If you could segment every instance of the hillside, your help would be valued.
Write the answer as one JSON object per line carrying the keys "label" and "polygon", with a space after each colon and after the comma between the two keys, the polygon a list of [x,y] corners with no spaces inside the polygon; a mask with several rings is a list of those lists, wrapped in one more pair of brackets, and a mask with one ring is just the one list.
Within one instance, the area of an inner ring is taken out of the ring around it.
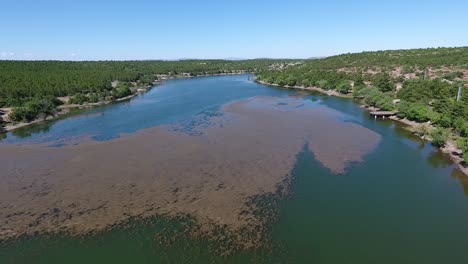
{"label": "hillside", "polygon": [[[468,153],[468,92],[465,87],[458,102],[457,98],[458,86],[467,86],[468,78],[468,46],[459,48],[441,48],[366,52],[355,54],[344,54],[323,59],[307,60],[303,63],[283,69],[271,68],[258,74],[258,80],[266,83],[292,87],[313,87],[346,95],[351,95],[364,105],[383,110],[396,112],[399,118],[422,123],[413,130],[422,137],[430,139],[437,146],[444,146],[447,141],[456,141],[459,148]],[[468,154],[464,157],[468,161]]]}

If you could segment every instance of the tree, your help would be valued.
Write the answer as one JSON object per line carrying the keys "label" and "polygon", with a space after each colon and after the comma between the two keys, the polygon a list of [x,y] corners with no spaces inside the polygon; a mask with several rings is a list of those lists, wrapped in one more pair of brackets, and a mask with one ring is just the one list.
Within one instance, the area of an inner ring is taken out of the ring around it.
{"label": "tree", "polygon": [[452,126],[452,120],[450,116],[450,115],[443,113],[437,123],[439,125],[444,128],[448,128]]}
{"label": "tree", "polygon": [[37,115],[37,114],[32,111],[31,109],[24,107],[15,107],[10,115],[11,120],[16,122],[20,122],[24,121],[29,122],[35,119]]}
{"label": "tree", "polygon": [[422,138],[424,138],[430,133],[430,129],[428,125],[426,124],[420,124],[413,128],[414,133]]}
{"label": "tree", "polygon": [[354,86],[361,86],[365,85],[364,80],[362,76],[362,73],[360,72],[358,72],[356,77],[354,81]]}
{"label": "tree", "polygon": [[346,94],[350,91],[352,90],[351,83],[350,85],[349,81],[342,81],[336,88],[336,89],[339,93]]}
{"label": "tree", "polygon": [[326,80],[320,80],[316,82],[315,85],[321,88],[326,89],[327,89],[328,85],[328,81]]}
{"label": "tree", "polygon": [[70,103],[72,104],[76,104],[80,105],[88,101],[88,99],[86,95],[80,93],[78,94],[77,94],[72,97],[71,96]]}
{"label": "tree", "polygon": [[465,163],[468,163],[468,138],[464,137],[462,137],[457,140],[457,147],[461,149],[463,154],[463,158]]}
{"label": "tree", "polygon": [[405,101],[401,101],[398,106],[398,110],[399,110],[398,116],[400,117],[419,122],[425,122],[430,121],[435,122],[439,120],[439,114],[438,114],[432,110],[429,106],[421,104],[415,103],[410,103]]}
{"label": "tree", "polygon": [[430,135],[432,139],[432,143],[434,146],[441,147],[445,146],[446,143],[448,139],[449,134],[447,130],[442,128],[437,128],[431,132]]}
{"label": "tree", "polygon": [[287,84],[287,83],[283,76],[279,76],[277,79],[276,84],[279,84],[277,85],[283,86]]}
{"label": "tree", "polygon": [[375,80],[374,84],[379,90],[383,92],[387,92],[395,90],[395,86],[392,81],[390,75],[387,73],[383,73],[385,74],[379,74]]}
{"label": "tree", "polygon": [[287,78],[286,81],[287,85],[290,86],[295,86],[296,84],[296,79],[293,77],[291,76]]}
{"label": "tree", "polygon": [[379,98],[377,100],[375,104],[375,106],[382,110],[387,111],[394,110],[395,106],[393,102],[393,99],[389,96],[384,94]]}

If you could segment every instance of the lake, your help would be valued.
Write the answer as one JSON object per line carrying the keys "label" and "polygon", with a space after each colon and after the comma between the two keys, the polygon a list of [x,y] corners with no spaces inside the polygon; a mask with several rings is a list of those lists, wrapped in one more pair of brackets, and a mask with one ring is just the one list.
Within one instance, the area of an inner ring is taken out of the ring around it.
{"label": "lake", "polygon": [[408,133],[401,125],[389,120],[374,120],[352,100],[325,96],[315,93],[271,87],[255,83],[252,74],[181,79],[165,81],[148,92],[125,102],[76,112],[59,119],[20,129],[4,135],[0,147],[0,239],[0,263],[166,263],[204,263],[209,262],[242,263],[468,263],[468,226],[468,180],[447,157],[435,148]]}

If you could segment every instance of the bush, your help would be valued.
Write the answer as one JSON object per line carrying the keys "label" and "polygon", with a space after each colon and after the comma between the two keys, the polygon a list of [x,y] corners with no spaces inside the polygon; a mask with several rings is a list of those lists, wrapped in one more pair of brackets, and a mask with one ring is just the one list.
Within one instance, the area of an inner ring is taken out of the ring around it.
{"label": "bush", "polygon": [[444,75],[443,78],[449,80],[453,81],[456,78],[463,78],[464,75],[463,72],[458,71],[456,72],[451,72]]}
{"label": "bush", "polygon": [[457,147],[461,149],[463,154],[463,158],[466,164],[467,162],[468,164],[468,138],[464,137],[462,137],[457,139]]}
{"label": "bush", "polygon": [[99,96],[95,93],[93,93],[89,95],[88,98],[88,102],[93,103],[99,102]]}
{"label": "bush", "polygon": [[336,89],[339,93],[346,94],[350,91],[352,90],[351,83],[350,85],[349,81],[343,81],[339,84],[338,85]]}
{"label": "bush", "polygon": [[387,111],[389,111],[394,110],[395,106],[394,108],[393,98],[385,94],[378,98],[375,104],[375,106],[382,110]]}
{"label": "bush", "polygon": [[39,99],[35,98],[30,101],[26,102],[22,107],[18,107],[14,108],[10,116],[13,121],[18,122],[25,121],[29,122],[37,118],[41,113],[46,117],[54,114],[56,108],[61,102],[54,98],[50,98],[46,97],[46,98]]}
{"label": "bush", "polygon": [[385,74],[381,74],[377,75],[374,81],[374,85],[381,91],[383,92],[387,92],[395,90],[395,86],[392,81],[390,75],[387,73],[383,73]]}
{"label": "bush", "polygon": [[460,137],[459,139],[458,137],[456,144],[457,142],[457,147],[461,149],[464,153],[467,152],[468,152],[468,138],[464,137]]}
{"label": "bush", "polygon": [[[435,104],[436,102],[435,109],[442,109],[448,106],[448,99],[447,99],[457,94],[451,91],[451,85],[445,82],[438,80],[413,80],[404,82],[402,89],[398,93],[397,97],[405,101],[414,102],[418,102],[424,104],[426,104],[435,99],[436,99]],[[442,102],[437,102],[438,99]]]}
{"label": "bush", "polygon": [[468,126],[466,123],[463,127],[458,129],[459,131],[457,132],[461,135],[460,136],[464,137],[468,137]]}
{"label": "bush", "polygon": [[81,94],[76,94],[75,96],[71,97],[70,102],[72,104],[76,104],[80,105],[88,101],[88,99],[86,95],[79,93]]}
{"label": "bush", "polygon": [[355,88],[357,86],[365,86],[364,80],[362,76],[362,74],[360,71],[355,78],[354,83]]}
{"label": "bush", "polygon": [[288,77],[286,80],[287,85],[290,86],[295,86],[296,84],[296,80],[292,77]]}
{"label": "bush", "polygon": [[35,119],[36,119],[37,115],[34,111],[26,107],[15,107],[10,115],[10,117],[11,119],[16,122],[20,122],[24,121],[29,122]]}
{"label": "bush", "polygon": [[398,116],[400,117],[419,122],[425,122],[429,121],[436,122],[439,120],[439,116],[440,115],[435,112],[428,106],[416,103],[409,103],[405,101],[401,101],[398,107],[399,112]]}
{"label": "bush", "polygon": [[264,82],[269,83],[269,84],[274,83],[274,79],[271,77],[267,77],[263,79]]}
{"label": "bush", "polygon": [[321,88],[326,89],[327,89],[328,85],[328,81],[326,80],[320,80],[316,82],[315,85]]}
{"label": "bush", "polygon": [[429,134],[430,130],[430,127],[426,124],[420,124],[413,128],[413,132],[417,135],[424,138],[425,136]]}
{"label": "bush", "polygon": [[127,87],[120,87],[113,91],[113,95],[114,99],[122,98],[128,96],[132,94],[131,90]]}
{"label": "bush", "polygon": [[450,116],[446,114],[442,114],[442,115],[439,119],[437,123],[439,125],[444,128],[448,128],[451,127],[452,123],[452,120]]}
{"label": "bush", "polygon": [[286,80],[282,77],[281,76],[277,78],[276,83],[277,84],[280,86],[282,86],[286,85]]}
{"label": "bush", "polygon": [[356,96],[360,97],[360,96],[364,97],[364,103],[369,106],[376,107],[386,111],[394,110],[395,106],[393,102],[394,97],[388,94],[383,93],[377,89],[372,87],[367,87],[359,90],[355,91],[354,96]]}
{"label": "bush", "polygon": [[437,128],[430,133],[431,139],[432,137],[432,143],[434,146],[441,147],[445,146],[446,142],[448,139],[449,134],[447,130],[442,128]]}

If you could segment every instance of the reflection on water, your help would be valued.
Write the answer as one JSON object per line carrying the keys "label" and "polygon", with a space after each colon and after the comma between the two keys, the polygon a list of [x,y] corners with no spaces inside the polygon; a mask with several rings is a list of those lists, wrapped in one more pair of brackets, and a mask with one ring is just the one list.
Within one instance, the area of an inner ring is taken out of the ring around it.
{"label": "reflection on water", "polygon": [[455,167],[452,171],[451,176],[452,178],[457,180],[461,185],[463,187],[464,193],[467,197],[468,195],[468,176],[467,176],[460,170],[456,168]]}
{"label": "reflection on water", "polygon": [[450,166],[453,166],[453,163],[448,156],[438,149],[434,149],[428,156],[427,161],[435,168],[446,168]]}
{"label": "reflection on water", "polygon": [[52,124],[49,122],[44,122],[36,124],[35,124],[28,127],[24,127],[16,129],[17,130],[12,131],[12,134],[17,137],[23,139],[31,136],[37,134],[42,134],[48,132],[49,132],[50,128]]}

